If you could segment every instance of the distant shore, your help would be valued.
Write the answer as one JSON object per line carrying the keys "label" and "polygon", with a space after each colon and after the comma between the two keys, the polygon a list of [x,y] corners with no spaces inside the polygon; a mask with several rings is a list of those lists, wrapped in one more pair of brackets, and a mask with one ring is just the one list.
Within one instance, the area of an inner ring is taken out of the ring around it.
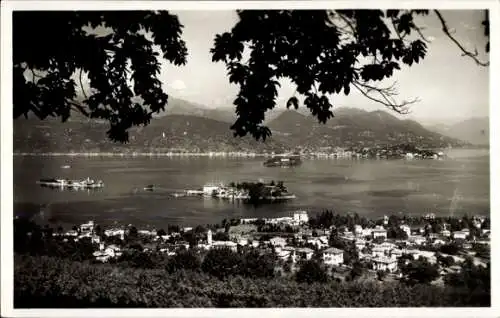
{"label": "distant shore", "polygon": [[186,157],[186,156],[195,157],[269,157],[277,155],[275,154],[268,154],[246,153],[223,152],[191,153],[176,153],[172,152],[162,153],[145,153],[141,152],[123,153],[108,153],[104,152],[96,153],[24,153],[16,152],[12,154],[15,156],[60,156],[83,157],[155,157],[159,156],[164,157],[177,157],[181,156]]}
{"label": "distant shore", "polygon": [[[13,156],[25,156],[58,157],[214,157],[247,158],[266,158],[278,156],[286,156],[292,152],[269,153],[239,152],[222,152],[214,151],[212,152],[129,152],[125,153],[117,152],[50,152],[46,153],[36,152],[13,152]],[[303,154],[295,154],[304,158],[333,159],[404,159],[406,158],[396,156],[392,158],[363,157],[351,151],[342,152],[338,153],[334,152],[325,152],[320,151],[316,152],[311,152]],[[455,149],[468,150],[486,150],[490,148],[457,148]]]}

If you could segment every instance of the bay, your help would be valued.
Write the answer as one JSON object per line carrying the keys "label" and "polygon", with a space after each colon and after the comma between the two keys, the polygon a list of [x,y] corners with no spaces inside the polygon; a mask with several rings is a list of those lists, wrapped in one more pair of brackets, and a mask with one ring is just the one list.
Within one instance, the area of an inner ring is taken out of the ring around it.
{"label": "bay", "polygon": [[[393,214],[420,215],[431,212],[441,216],[473,214],[490,215],[490,189],[489,152],[482,150],[450,150],[446,160],[354,160],[312,159],[304,160],[301,166],[290,168],[278,168],[263,167],[263,158],[153,157],[46,157],[14,156],[14,215],[34,215],[37,222],[61,225],[67,227],[93,220],[104,225],[119,224],[133,224],[140,227],[166,228],[167,224],[192,225],[217,223],[225,218],[285,216],[298,209],[304,209],[313,214],[329,208],[339,213],[353,212],[373,218]],[[242,204],[195,197],[173,198],[170,193],[187,189],[196,189],[210,182],[258,181],[282,180],[291,192],[297,195],[297,199],[281,204],[273,204],[256,207]],[[104,180],[105,188],[95,191],[63,191],[40,187],[35,181],[47,177],[61,177],[76,179],[89,177]],[[158,186],[158,191],[146,192],[142,188],[150,183]],[[38,213],[41,205],[45,206],[42,213]],[[70,169],[61,169],[65,165],[70,165]]]}

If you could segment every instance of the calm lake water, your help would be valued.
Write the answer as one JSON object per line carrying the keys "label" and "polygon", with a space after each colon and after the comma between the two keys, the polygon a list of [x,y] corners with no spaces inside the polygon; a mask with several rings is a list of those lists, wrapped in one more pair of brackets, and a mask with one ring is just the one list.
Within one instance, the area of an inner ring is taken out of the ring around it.
{"label": "calm lake water", "polygon": [[[168,224],[193,225],[219,222],[224,218],[284,216],[297,209],[306,209],[312,214],[327,208],[341,213],[354,212],[371,217],[377,217],[387,214],[403,213],[409,215],[417,215],[433,212],[437,215],[490,214],[489,153],[484,150],[453,150],[448,153],[450,158],[443,160],[410,161],[358,160],[337,160],[327,159],[305,160],[301,166],[290,168],[270,168],[262,166],[263,158],[216,159],[203,157],[148,158],[144,157],[133,158],[31,157],[14,156],[14,211],[16,215],[29,214],[41,204],[48,204],[44,211],[35,218],[40,222],[72,226],[92,219],[101,224],[133,224],[141,227],[152,226],[159,228]],[[255,208],[247,205],[194,197],[174,198],[169,193],[186,189],[196,189],[209,182],[256,181],[260,178],[266,181],[282,180],[291,192],[297,195],[297,199],[283,204],[273,204]],[[97,191],[64,191],[42,188],[35,183],[39,178],[50,177],[82,178],[87,177],[104,180],[105,188]],[[159,185],[160,189],[154,192],[144,192],[143,187],[149,184]],[[70,165],[71,169],[61,169],[62,165]]]}

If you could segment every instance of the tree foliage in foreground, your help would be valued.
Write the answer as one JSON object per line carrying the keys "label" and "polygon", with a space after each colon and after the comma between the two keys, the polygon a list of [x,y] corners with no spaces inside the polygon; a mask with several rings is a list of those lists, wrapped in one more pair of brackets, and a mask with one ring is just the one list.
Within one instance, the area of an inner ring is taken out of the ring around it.
{"label": "tree foliage in foreground", "polygon": [[[176,65],[186,64],[187,49],[181,37],[182,26],[175,15],[171,15],[168,11],[62,11],[14,11],[13,16],[13,86],[14,118],[33,112],[37,117],[44,119],[49,116],[59,117],[66,121],[74,109],[91,118],[104,119],[110,123],[110,128],[107,133],[112,140],[128,141],[128,129],[133,126],[148,125],[153,114],[164,110],[169,96],[163,91],[162,83],[158,78],[160,67],[159,53],[155,48],[161,51],[162,58]],[[86,93],[82,83],[82,72],[87,73],[91,91]],[[77,87],[81,88],[84,100],[80,103],[75,101]],[[37,25],[29,29],[28,25]]]}
{"label": "tree foliage in foreground", "polygon": [[[231,31],[216,35],[211,53],[213,62],[224,62],[227,68],[229,81],[239,86],[239,92],[234,102],[237,119],[231,128],[236,136],[252,135],[256,139],[265,139],[272,133],[263,124],[266,111],[275,108],[280,80],[287,78],[296,86],[296,93],[305,98],[304,104],[319,121],[324,123],[333,116],[332,110],[336,95],[343,94],[348,95],[353,90],[398,112],[406,112],[406,106],[417,100],[399,102],[394,99],[397,94],[394,86],[380,87],[378,83],[393,76],[404,65],[410,66],[423,60],[427,52],[426,40],[414,19],[418,15],[428,15],[427,10],[238,10],[239,20]],[[32,112],[41,119],[52,116],[68,120],[73,109],[91,118],[102,119],[110,123],[107,135],[114,141],[128,141],[128,129],[134,126],[147,125],[154,114],[164,110],[168,98],[158,77],[160,69],[160,57],[175,65],[182,65],[186,63],[187,49],[181,37],[182,27],[177,17],[166,11],[57,11],[16,11],[13,15],[13,75],[14,119]],[[484,66],[477,58],[477,53],[467,52],[454,37],[439,11],[434,10],[444,32],[464,54]],[[300,99],[292,95],[286,106],[298,108]],[[88,74],[90,89],[87,93],[82,84],[82,73]],[[489,21],[487,13],[483,24],[485,37],[489,38]],[[77,87],[82,91],[82,102],[75,102]],[[37,28],[26,28],[34,24]]]}
{"label": "tree foliage in foreground", "polygon": [[14,308],[55,308],[132,307],[307,307],[435,307],[490,306],[490,295],[483,290],[472,293],[465,287],[441,287],[422,285],[409,286],[397,283],[356,282],[340,283],[299,283],[289,279],[277,278],[246,278],[239,276],[232,276],[222,280],[207,274],[191,271],[179,271],[172,274],[160,269],[146,269],[122,268],[107,264],[92,264],[88,262],[74,262],[50,257],[16,256],[14,272]]}

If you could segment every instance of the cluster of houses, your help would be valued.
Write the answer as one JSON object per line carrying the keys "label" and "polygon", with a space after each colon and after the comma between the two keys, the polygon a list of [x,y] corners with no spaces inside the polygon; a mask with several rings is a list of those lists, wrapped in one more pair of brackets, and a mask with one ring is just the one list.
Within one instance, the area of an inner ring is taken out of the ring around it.
{"label": "cluster of houses", "polygon": [[[347,229],[338,233],[340,239],[354,244],[360,260],[370,264],[373,270],[379,270],[393,272],[398,271],[398,259],[405,254],[410,255],[415,259],[422,257],[427,259],[431,263],[436,263],[436,256],[434,252],[419,249],[424,244],[440,245],[455,240],[462,240],[464,249],[469,249],[471,244],[468,240],[470,232],[467,228],[458,231],[450,232],[446,227],[439,233],[431,233],[424,237],[425,228],[413,229],[404,223],[399,226],[408,236],[406,240],[387,239],[387,229],[382,225],[371,228],[364,228],[360,225],[354,225],[354,232]],[[297,233],[293,233],[294,241],[310,247],[298,247],[293,245],[289,237],[285,237],[278,235],[266,240],[255,240],[251,233],[245,235],[237,233],[229,235],[229,240],[223,241],[214,240],[212,230],[207,230],[206,239],[196,245],[197,248],[205,250],[223,248],[237,251],[239,246],[245,246],[253,248],[272,248],[281,260],[295,263],[301,260],[310,260],[315,252],[319,253],[324,264],[330,266],[344,266],[344,250],[328,246],[331,230],[327,229],[313,235],[312,230],[308,228],[309,217],[306,211],[295,211],[292,216],[286,217],[263,219],[249,218],[241,219],[241,225],[251,224],[259,220],[263,221],[268,224],[290,225],[300,229]],[[75,241],[88,236],[100,248],[93,253],[97,260],[104,262],[122,255],[122,250],[115,244],[106,245],[102,239],[94,233],[94,223],[91,221],[80,226],[79,231],[69,231],[66,235],[75,237]],[[181,233],[171,233],[160,236],[155,230],[139,230],[138,234],[151,237],[156,243],[144,245],[144,251],[149,251],[155,249],[174,256],[180,246],[187,249],[191,246],[186,242],[180,241]],[[107,229],[102,233],[108,237],[116,237],[124,241],[127,230],[123,229]],[[176,244],[165,244],[172,237],[180,238]],[[453,256],[455,262],[463,261],[463,257]],[[488,239],[475,242],[477,243],[490,244]],[[187,227],[180,232],[188,232],[194,229]],[[490,230],[483,229],[483,234],[488,235]],[[384,217],[383,225],[387,225],[388,218]],[[482,221],[478,219],[479,225]]]}

